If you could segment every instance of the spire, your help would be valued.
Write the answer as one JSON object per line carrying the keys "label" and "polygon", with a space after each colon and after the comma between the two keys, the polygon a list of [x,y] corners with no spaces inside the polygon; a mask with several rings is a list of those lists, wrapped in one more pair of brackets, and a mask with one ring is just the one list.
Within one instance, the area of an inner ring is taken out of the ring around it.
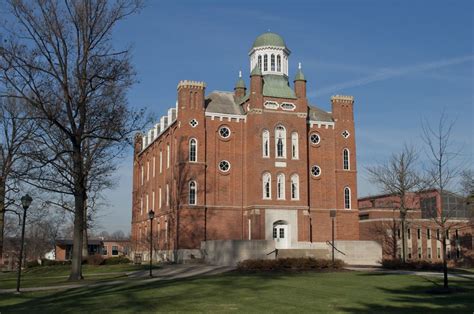
{"label": "spire", "polygon": [[301,62],[299,62],[298,65],[298,70],[295,76],[294,82],[295,81],[306,81],[305,77],[302,71]]}
{"label": "spire", "polygon": [[258,63],[251,72],[250,75],[251,76],[262,76],[262,73],[260,67],[259,68]]}
{"label": "spire", "polygon": [[242,71],[239,71],[239,78],[237,82],[236,81],[235,89],[239,88],[243,88],[246,89],[245,83],[243,79],[242,78]]}

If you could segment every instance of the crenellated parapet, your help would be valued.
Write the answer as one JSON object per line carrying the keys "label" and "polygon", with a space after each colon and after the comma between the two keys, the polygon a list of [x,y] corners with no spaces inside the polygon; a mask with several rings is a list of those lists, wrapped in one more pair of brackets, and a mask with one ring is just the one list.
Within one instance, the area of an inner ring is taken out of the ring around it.
{"label": "crenellated parapet", "polygon": [[179,82],[177,88],[178,92],[181,88],[187,87],[190,88],[194,88],[205,89],[206,87],[206,83],[201,81],[183,80]]}

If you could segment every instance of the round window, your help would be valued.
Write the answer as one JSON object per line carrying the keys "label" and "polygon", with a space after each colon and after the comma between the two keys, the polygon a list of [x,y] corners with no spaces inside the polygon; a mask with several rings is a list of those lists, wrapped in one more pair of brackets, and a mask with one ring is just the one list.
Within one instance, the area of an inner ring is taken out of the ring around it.
{"label": "round window", "polygon": [[223,138],[228,138],[230,135],[230,129],[228,127],[222,126],[224,127],[220,127],[219,131],[219,135]]}
{"label": "round window", "polygon": [[312,176],[317,177],[319,177],[321,173],[321,168],[319,166],[315,165],[311,167],[311,172]]}
{"label": "round window", "polygon": [[310,135],[310,140],[312,144],[316,145],[320,143],[320,138],[319,134],[315,133],[314,133]]}
{"label": "round window", "polygon": [[228,172],[230,169],[230,164],[227,160],[223,160],[219,162],[219,170],[223,172]]}

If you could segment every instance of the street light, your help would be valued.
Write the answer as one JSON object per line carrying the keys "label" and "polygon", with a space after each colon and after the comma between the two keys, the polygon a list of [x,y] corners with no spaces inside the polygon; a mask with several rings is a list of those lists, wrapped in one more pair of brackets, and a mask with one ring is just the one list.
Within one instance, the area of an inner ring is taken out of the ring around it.
{"label": "street light", "polygon": [[335,256],[335,248],[334,243],[335,237],[334,222],[336,215],[336,210],[330,210],[330,215],[332,223],[332,263],[334,268]]}
{"label": "street light", "polygon": [[152,272],[152,263],[153,245],[153,221],[155,214],[153,210],[151,210],[148,212],[148,216],[150,220],[150,251],[149,270],[149,276],[150,278],[153,277]]}
{"label": "street light", "polygon": [[31,196],[27,194],[21,198],[21,202],[23,209],[22,231],[21,238],[20,252],[19,259],[18,270],[17,283],[16,290],[18,294],[20,292],[21,270],[22,261],[23,253],[24,242],[25,226],[27,209],[30,207],[32,200]]}

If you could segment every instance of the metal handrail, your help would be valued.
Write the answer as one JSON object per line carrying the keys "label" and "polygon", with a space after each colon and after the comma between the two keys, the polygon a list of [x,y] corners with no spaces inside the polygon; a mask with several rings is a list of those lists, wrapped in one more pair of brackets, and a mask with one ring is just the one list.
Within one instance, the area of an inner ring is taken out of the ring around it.
{"label": "metal handrail", "polygon": [[278,249],[276,249],[266,254],[267,256],[273,253],[275,253],[275,256],[279,255],[278,254]]}
{"label": "metal handrail", "polygon": [[346,254],[335,247],[330,241],[326,241],[326,244],[334,248],[335,250],[344,255],[346,255]]}

